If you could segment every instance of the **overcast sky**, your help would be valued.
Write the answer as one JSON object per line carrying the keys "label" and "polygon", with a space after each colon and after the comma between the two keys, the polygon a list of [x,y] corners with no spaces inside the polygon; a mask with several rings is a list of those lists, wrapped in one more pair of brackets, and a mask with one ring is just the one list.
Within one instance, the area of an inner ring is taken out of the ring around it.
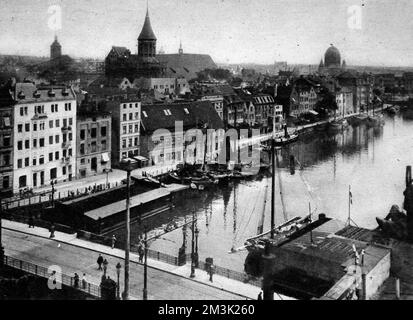
{"label": "overcast sky", "polygon": [[[185,52],[210,54],[216,62],[240,63],[245,62],[272,63],[276,60],[292,63],[318,64],[325,51],[331,43],[338,47],[348,64],[403,66],[413,66],[413,1],[409,0],[204,0],[148,0],[152,26],[158,40],[157,46],[168,53],[178,52],[180,38]],[[52,14],[48,12],[49,6],[59,4],[62,9],[62,28],[57,32],[64,53],[76,57],[105,57],[112,45],[125,46],[136,52],[136,40],[142,27],[146,11],[146,0],[0,0],[0,54],[47,55],[55,33],[49,26]],[[348,12],[348,8],[355,5],[361,8],[361,29],[355,14]]]}

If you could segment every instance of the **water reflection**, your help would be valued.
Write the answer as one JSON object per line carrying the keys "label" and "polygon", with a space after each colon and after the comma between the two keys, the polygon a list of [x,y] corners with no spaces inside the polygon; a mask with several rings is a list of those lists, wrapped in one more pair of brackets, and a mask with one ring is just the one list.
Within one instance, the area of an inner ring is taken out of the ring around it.
{"label": "water reflection", "polygon": [[[346,221],[348,210],[347,206],[348,188],[351,184],[353,196],[352,218],[358,225],[370,228],[376,226],[375,216],[384,216],[392,204],[402,202],[405,166],[411,164],[413,147],[413,119],[407,119],[402,115],[387,118],[385,127],[370,128],[364,125],[350,126],[345,130],[332,134],[316,131],[302,136],[298,142],[283,149],[278,153],[279,163],[276,186],[274,191],[275,199],[276,224],[280,224],[287,218],[307,215],[309,203],[319,213],[325,212],[328,216]],[[173,210],[151,218],[146,222],[154,232],[159,232],[172,220],[179,224],[191,220],[194,211],[198,219],[200,260],[213,256],[215,264],[243,272],[246,253],[228,254],[232,247],[241,246],[246,238],[256,235],[263,218],[264,231],[270,229],[271,192],[266,192],[266,186],[271,185],[270,173],[263,173],[249,181],[231,182],[226,186],[198,194],[188,194],[179,201]],[[182,244],[182,230],[175,230],[152,244],[153,249],[176,255]],[[294,176],[290,174],[290,156],[295,158],[297,163]],[[141,231],[139,225],[132,225],[132,243]],[[118,237],[122,239],[123,231],[119,230]],[[283,204],[279,193],[283,194]]]}

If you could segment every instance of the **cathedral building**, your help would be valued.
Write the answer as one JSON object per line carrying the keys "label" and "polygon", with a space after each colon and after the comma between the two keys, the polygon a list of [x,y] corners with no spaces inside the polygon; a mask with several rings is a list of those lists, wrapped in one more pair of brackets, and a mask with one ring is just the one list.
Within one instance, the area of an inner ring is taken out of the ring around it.
{"label": "cathedral building", "polygon": [[340,52],[335,46],[331,44],[331,45],[326,51],[324,56],[324,60],[322,59],[321,59],[319,67],[319,73],[333,76],[337,74],[342,72],[346,67],[346,63],[345,60],[342,61]]}
{"label": "cathedral building", "polygon": [[215,63],[209,55],[201,54],[192,54],[184,53],[182,43],[177,54],[156,54],[157,39],[152,28],[148,10],[147,9],[145,20],[140,34],[138,38],[137,54],[132,54],[130,50],[125,47],[113,47],[106,58],[105,63],[105,73],[107,77],[127,77],[132,83],[135,78],[184,78],[188,80],[196,78],[197,73],[205,69],[216,69],[217,67]]}
{"label": "cathedral building", "polygon": [[105,70],[106,76],[113,77],[127,77],[131,79],[142,77],[156,78],[164,76],[165,71],[165,67],[160,63],[156,57],[156,44],[157,40],[152,28],[148,9],[146,15],[142,30],[138,38],[138,54],[132,54],[130,50],[125,47],[112,47],[105,61]]}

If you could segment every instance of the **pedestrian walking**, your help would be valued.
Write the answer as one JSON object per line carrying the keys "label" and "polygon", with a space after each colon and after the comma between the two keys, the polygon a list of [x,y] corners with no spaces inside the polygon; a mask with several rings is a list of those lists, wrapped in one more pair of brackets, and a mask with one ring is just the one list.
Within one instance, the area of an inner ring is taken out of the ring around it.
{"label": "pedestrian walking", "polygon": [[86,275],[87,274],[83,273],[82,280],[82,288],[85,289],[87,288],[87,282]]}
{"label": "pedestrian walking", "polygon": [[213,280],[213,275],[215,271],[215,267],[216,266],[212,265],[210,267],[210,276],[209,280],[212,284]]}
{"label": "pedestrian walking", "polygon": [[140,243],[138,247],[139,261],[139,263],[143,263],[144,251],[144,249],[142,243]]}
{"label": "pedestrian walking", "polygon": [[34,228],[34,219],[33,215],[30,215],[29,220],[29,228]]}
{"label": "pedestrian walking", "polygon": [[263,300],[262,292],[260,292],[258,296],[258,299],[256,300]]}
{"label": "pedestrian walking", "polygon": [[99,256],[97,260],[98,268],[98,270],[102,270],[102,265],[104,260],[101,254],[99,254]]}
{"label": "pedestrian walking", "polygon": [[79,276],[76,272],[74,275],[74,287],[77,288],[79,287]]}
{"label": "pedestrian walking", "polygon": [[117,239],[116,238],[114,234],[112,237],[112,241],[111,246],[113,250]]}
{"label": "pedestrian walking", "polygon": [[50,227],[50,231],[49,229],[50,233],[50,238],[54,238],[55,236],[55,226],[53,222],[51,226]]}
{"label": "pedestrian walking", "polygon": [[104,275],[106,275],[107,268],[108,264],[108,262],[105,258],[103,262],[103,267]]}

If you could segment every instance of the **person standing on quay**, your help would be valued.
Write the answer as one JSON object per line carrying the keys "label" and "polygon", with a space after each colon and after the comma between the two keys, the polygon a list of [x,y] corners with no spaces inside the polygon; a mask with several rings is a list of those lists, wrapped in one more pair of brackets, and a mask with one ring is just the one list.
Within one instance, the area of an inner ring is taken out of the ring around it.
{"label": "person standing on quay", "polygon": [[101,254],[99,254],[99,256],[97,260],[98,268],[98,270],[102,270],[102,265],[104,260]]}
{"label": "person standing on quay", "polygon": [[55,226],[53,222],[52,225],[50,227],[50,238],[54,238],[55,236],[54,232],[55,234]]}
{"label": "person standing on quay", "polygon": [[114,234],[112,237],[111,249],[112,248],[113,250],[117,239],[116,238]]}

